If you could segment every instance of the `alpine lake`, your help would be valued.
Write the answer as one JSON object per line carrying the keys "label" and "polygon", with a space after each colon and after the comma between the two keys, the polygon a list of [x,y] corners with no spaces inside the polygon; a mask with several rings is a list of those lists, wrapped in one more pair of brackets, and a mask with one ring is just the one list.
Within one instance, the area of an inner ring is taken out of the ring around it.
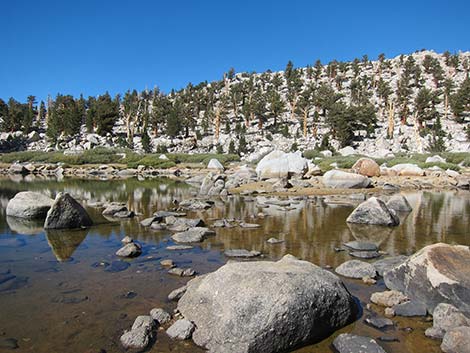
{"label": "alpine lake", "polygon": [[[44,353],[49,352],[125,352],[118,339],[138,315],[147,315],[152,308],[161,307],[171,313],[177,305],[166,298],[171,291],[184,285],[190,278],[171,276],[159,261],[170,258],[180,268],[192,267],[199,275],[214,271],[229,260],[223,253],[229,249],[259,250],[263,255],[255,261],[278,260],[287,253],[332,271],[343,262],[352,259],[347,251],[337,251],[343,243],[353,240],[363,240],[376,243],[380,250],[390,255],[411,255],[424,246],[439,242],[470,245],[470,191],[421,191],[403,192],[413,208],[412,212],[400,218],[401,224],[397,227],[354,226],[346,223],[346,218],[360,201],[350,197],[291,197],[288,206],[274,204],[261,208],[255,199],[268,195],[230,195],[223,199],[217,198],[213,207],[203,211],[187,212],[187,218],[201,217],[209,227],[216,219],[231,218],[259,224],[259,228],[214,228],[217,234],[187,250],[167,250],[168,245],[174,245],[170,231],[157,231],[141,226],[139,222],[159,210],[173,210],[177,201],[195,197],[197,190],[184,182],[166,178],[113,180],[47,179],[1,178],[0,186],[0,352],[8,351]],[[322,341],[295,351],[308,353],[333,352],[331,342],[340,333],[347,332],[372,337],[389,353],[440,353],[440,341],[424,337],[424,330],[432,325],[432,320],[425,317],[416,318],[394,317],[395,326],[380,331],[364,322],[371,309],[383,316],[383,309],[374,305],[368,310],[370,293],[386,290],[382,278],[372,285],[364,284],[361,280],[341,279],[362,306],[361,316],[354,322]],[[65,231],[45,231],[40,223],[6,217],[5,210],[8,202],[18,191],[39,191],[52,197],[62,190],[68,192],[84,206],[96,224],[90,228]],[[155,343],[148,352],[204,352],[190,341],[173,341],[160,329]],[[106,219],[101,213],[102,209],[89,206],[97,202],[122,202],[137,215],[131,219]],[[119,259],[114,253],[122,246],[121,239],[127,234],[142,245],[142,255],[131,259]],[[265,242],[272,236],[283,241],[277,244]],[[383,336],[392,337],[394,341],[380,341]]]}

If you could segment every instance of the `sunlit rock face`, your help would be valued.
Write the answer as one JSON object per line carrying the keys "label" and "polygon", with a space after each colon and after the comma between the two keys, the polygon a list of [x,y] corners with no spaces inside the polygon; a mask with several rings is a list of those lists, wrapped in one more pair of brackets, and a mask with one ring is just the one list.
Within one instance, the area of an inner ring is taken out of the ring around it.
{"label": "sunlit rock face", "polygon": [[468,246],[438,243],[425,247],[415,254],[402,264],[384,273],[384,278],[386,286],[390,289],[401,291],[409,297],[417,300],[425,304],[429,312],[432,312],[439,303],[450,303],[463,312],[470,313],[470,250]]}

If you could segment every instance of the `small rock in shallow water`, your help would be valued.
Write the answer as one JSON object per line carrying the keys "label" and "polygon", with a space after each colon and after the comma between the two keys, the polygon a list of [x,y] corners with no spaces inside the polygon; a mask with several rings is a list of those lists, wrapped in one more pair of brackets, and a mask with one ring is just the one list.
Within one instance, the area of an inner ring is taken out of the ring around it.
{"label": "small rock in shallow water", "polygon": [[368,285],[372,285],[376,284],[376,280],[368,276],[366,276],[362,278],[363,283],[367,284]]}
{"label": "small rock in shallow water", "polygon": [[370,316],[372,317],[367,317],[365,320],[366,323],[376,328],[381,329],[388,326],[392,326],[394,325],[393,321],[387,318],[384,318],[376,316]]}
{"label": "small rock in shallow water", "polygon": [[150,315],[159,325],[163,325],[171,320],[171,315],[167,312],[164,310],[160,308],[155,308],[150,311]]}
{"label": "small rock in shallow water", "polygon": [[151,338],[151,332],[149,328],[143,326],[133,330],[124,333],[120,338],[121,343],[125,349],[133,349],[140,350],[144,349],[149,345]]}
{"label": "small rock in shallow water", "polygon": [[188,250],[193,249],[193,246],[187,245],[174,245],[166,247],[166,250],[174,251],[181,250]]}
{"label": "small rock in shallow water", "polygon": [[393,291],[376,292],[372,294],[370,300],[375,304],[388,307],[391,307],[407,301],[408,301],[408,297],[406,296],[402,293],[401,292],[392,290]]}
{"label": "small rock in shallow water", "polygon": [[128,244],[133,242],[133,240],[130,236],[126,236],[120,241],[124,244]]}
{"label": "small rock in shallow water", "polygon": [[358,260],[350,260],[342,264],[335,269],[335,272],[345,277],[352,278],[361,279],[366,276],[368,276],[371,278],[376,278],[376,273],[375,268],[371,264]]}
{"label": "small rock in shallow water", "polygon": [[172,261],[174,260],[169,259],[165,259],[160,261],[160,265],[164,267],[171,268],[175,266],[174,262]]}
{"label": "small rock in shallow water", "polygon": [[131,329],[132,330],[134,330],[141,327],[145,327],[150,329],[151,331],[154,327],[155,329],[155,324],[154,320],[151,316],[147,315],[139,315],[135,320]]}
{"label": "small rock in shallow water", "polygon": [[176,321],[173,325],[168,328],[166,332],[169,337],[173,339],[184,340],[191,338],[193,332],[195,328],[194,324],[191,322],[185,319],[181,319],[181,320]]}
{"label": "small rock in shallow water", "polygon": [[245,249],[233,249],[231,250],[227,250],[224,252],[225,256],[229,257],[244,258],[250,258],[259,256],[262,254],[258,251],[253,251],[255,250],[249,251]]}
{"label": "small rock in shallow water", "polygon": [[384,349],[380,346],[379,346],[375,340],[369,337],[360,336],[352,334],[343,333],[336,337],[333,343],[334,348],[340,353],[360,353],[364,352],[371,353],[386,353]]}
{"label": "small rock in shallow water", "polygon": [[140,244],[132,242],[125,245],[116,252],[116,255],[122,257],[134,257],[138,256],[142,253],[141,246]]}
{"label": "small rock in shallow water", "polygon": [[271,239],[270,237],[267,241],[267,243],[272,244],[277,244],[285,242],[283,241],[285,240],[281,240],[273,237]]}
{"label": "small rock in shallow water", "polygon": [[386,307],[388,308],[385,308],[384,312],[386,317],[393,317],[395,316],[395,312],[392,308]]}
{"label": "small rock in shallow water", "polygon": [[415,301],[411,301],[403,303],[394,306],[393,308],[395,312],[395,315],[400,316],[404,316],[408,317],[413,316],[426,316],[427,314],[427,310],[425,305],[419,302]]}
{"label": "small rock in shallow water", "polygon": [[189,268],[185,269],[179,268],[173,268],[169,270],[168,271],[169,274],[178,276],[183,277],[190,277],[195,275],[196,273],[193,269]]}
{"label": "small rock in shallow water", "polygon": [[186,291],[187,290],[187,286],[186,285],[172,291],[168,296],[168,299],[171,301],[176,301],[180,299]]}

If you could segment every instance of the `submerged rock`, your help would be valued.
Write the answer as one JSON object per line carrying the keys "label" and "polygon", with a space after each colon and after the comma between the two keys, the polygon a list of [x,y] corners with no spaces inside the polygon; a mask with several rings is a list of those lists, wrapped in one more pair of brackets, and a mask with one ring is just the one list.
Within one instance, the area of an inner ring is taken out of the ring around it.
{"label": "submerged rock", "polygon": [[360,204],[349,216],[346,221],[350,223],[369,224],[376,225],[393,226],[397,226],[400,222],[394,211],[390,210],[383,201],[375,197],[372,197]]}
{"label": "submerged rock", "polygon": [[224,255],[228,257],[245,258],[249,258],[256,257],[261,255],[261,252],[253,250],[251,251],[249,251],[245,249],[233,249],[229,250],[224,251]]}
{"label": "submerged rock", "polygon": [[409,297],[423,302],[429,312],[433,312],[434,308],[440,303],[447,303],[451,304],[464,313],[470,313],[470,250],[468,246],[456,245],[451,245],[442,243],[438,243],[425,247],[413,255],[407,260],[401,264],[384,273],[384,279],[386,287],[402,292]]}
{"label": "submerged rock", "polygon": [[380,317],[376,316],[370,316],[365,319],[365,321],[366,323],[376,328],[380,329],[384,328],[388,326],[392,326],[394,325],[393,321],[387,318]]}
{"label": "submerged rock", "polygon": [[354,250],[359,251],[377,251],[378,249],[377,245],[373,243],[361,241],[351,241],[343,244],[345,246]]}
{"label": "submerged rock", "polygon": [[336,337],[333,342],[333,346],[337,352],[342,353],[386,353],[386,351],[373,339],[369,337],[355,335],[353,334],[344,333]]}
{"label": "submerged rock", "polygon": [[263,261],[255,262],[236,262],[228,263],[217,270],[201,278],[196,278],[188,283],[188,289],[178,303],[178,309],[186,319],[192,321],[196,327],[193,338],[196,344],[214,352],[283,352],[323,338],[352,321],[356,316],[357,308],[353,299],[340,280],[334,275],[308,262],[299,260],[290,255],[286,255],[278,262]]}
{"label": "submerged rock", "polygon": [[15,217],[27,219],[45,219],[48,211],[51,207],[54,201],[50,198],[40,193],[34,192],[26,191],[17,193],[8,203],[6,209],[6,215],[11,217]]}
{"label": "submerged rock", "polygon": [[47,215],[44,226],[45,229],[69,229],[93,226],[93,222],[84,208],[71,196],[67,193],[60,192],[57,195],[53,204],[47,213]]}

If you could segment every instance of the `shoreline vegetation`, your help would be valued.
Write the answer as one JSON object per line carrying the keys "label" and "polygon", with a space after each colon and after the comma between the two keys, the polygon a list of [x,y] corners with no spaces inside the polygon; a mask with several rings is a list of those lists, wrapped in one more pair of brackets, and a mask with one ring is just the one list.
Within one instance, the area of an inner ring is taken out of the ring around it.
{"label": "shoreline vegetation", "polygon": [[[68,167],[105,164],[122,165],[129,168],[137,168],[139,165],[149,167],[164,169],[186,164],[200,164],[202,169],[212,159],[217,159],[223,166],[233,162],[240,162],[240,157],[235,154],[228,154],[206,153],[200,154],[178,153],[167,153],[163,154],[153,153],[138,154],[128,149],[115,149],[97,148],[76,154],[69,154],[60,152],[23,151],[0,154],[0,163],[6,164],[21,163],[34,163],[57,164]],[[442,152],[440,153],[415,153],[408,155],[403,154],[388,158],[378,158],[368,157],[380,165],[385,163],[389,167],[402,163],[410,163],[415,164],[422,168],[431,168],[436,166],[442,169],[449,169],[457,171],[470,167],[470,152]],[[339,169],[350,169],[358,159],[367,157],[359,154],[347,156],[335,155],[328,157],[323,156],[319,150],[308,150],[303,152],[304,158],[310,160],[319,166],[323,173],[334,168],[331,164],[336,163]],[[426,158],[438,155],[446,160],[446,163],[438,162],[426,163]]]}

